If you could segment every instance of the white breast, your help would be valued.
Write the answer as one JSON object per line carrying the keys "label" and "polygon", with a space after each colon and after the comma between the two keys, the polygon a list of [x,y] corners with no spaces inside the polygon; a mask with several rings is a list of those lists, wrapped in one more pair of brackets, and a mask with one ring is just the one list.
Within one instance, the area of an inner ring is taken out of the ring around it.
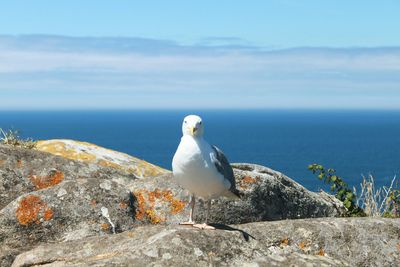
{"label": "white breast", "polygon": [[180,185],[196,195],[206,198],[211,198],[214,196],[218,195],[227,190],[224,183],[224,178],[217,170],[211,161],[210,154],[212,150],[211,146],[205,141],[202,138],[197,140],[189,136],[183,136],[172,161],[173,176]]}

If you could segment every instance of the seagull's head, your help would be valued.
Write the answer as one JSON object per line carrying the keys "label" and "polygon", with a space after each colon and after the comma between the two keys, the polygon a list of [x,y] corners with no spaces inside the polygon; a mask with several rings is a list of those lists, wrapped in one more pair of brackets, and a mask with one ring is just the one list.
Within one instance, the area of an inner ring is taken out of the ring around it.
{"label": "seagull's head", "polygon": [[203,136],[204,132],[204,127],[202,121],[202,120],[199,116],[195,115],[189,115],[185,117],[183,121],[182,128],[183,135],[189,135],[195,137],[199,137]]}

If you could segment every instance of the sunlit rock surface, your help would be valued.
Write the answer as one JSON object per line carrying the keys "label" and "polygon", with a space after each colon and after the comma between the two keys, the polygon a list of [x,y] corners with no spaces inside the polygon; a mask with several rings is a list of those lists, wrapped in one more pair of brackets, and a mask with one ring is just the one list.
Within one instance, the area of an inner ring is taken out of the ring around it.
{"label": "sunlit rock surface", "polygon": [[13,267],[42,265],[49,266],[283,266],[399,266],[400,258],[400,220],[392,219],[364,218],[321,218],[317,219],[283,220],[271,222],[262,222],[228,226],[224,225],[217,226],[217,231],[204,231],[185,226],[149,226],[139,227],[119,234],[88,238],[80,240],[48,245],[43,245],[21,254],[16,258]]}
{"label": "sunlit rock surface", "polygon": [[56,139],[56,140],[39,141],[37,144],[37,149],[39,150],[70,159],[92,163],[95,163],[101,166],[110,167],[121,170],[129,174],[133,174],[139,178],[153,176],[157,176],[163,174],[170,172],[169,171],[147,162],[127,154],[104,148],[90,143],[71,140]]}
{"label": "sunlit rock surface", "polygon": [[[195,265],[260,266],[307,266],[310,262],[316,266],[340,266],[366,264],[391,264],[397,260],[396,248],[400,251],[398,220],[357,219],[340,220],[336,218],[315,219],[318,217],[332,217],[341,216],[345,210],[342,204],[329,194],[322,192],[311,192],[293,180],[281,173],[263,166],[245,163],[233,164],[237,188],[241,196],[239,200],[214,199],[211,209],[209,222],[217,224],[218,231],[199,231],[188,227],[178,226],[179,222],[186,220],[189,214],[189,194],[175,183],[171,173],[161,169],[162,175],[140,177],[112,164],[105,164],[103,160],[121,163],[120,155],[127,155],[100,148],[88,149],[92,145],[83,143],[79,150],[69,149],[65,142],[77,143],[74,141],[56,141],[45,149],[55,146],[53,153],[0,145],[0,266],[11,266],[17,256],[14,266],[46,265],[55,266],[142,266],[151,264],[172,266]],[[200,199],[196,205],[195,221],[202,222],[205,218],[205,204]],[[55,155],[58,149],[67,151],[68,157]],[[367,257],[351,258],[358,253],[368,253]],[[287,220],[298,218],[315,218],[307,220]],[[43,142],[38,145],[43,149]],[[362,243],[361,247],[354,242]]]}

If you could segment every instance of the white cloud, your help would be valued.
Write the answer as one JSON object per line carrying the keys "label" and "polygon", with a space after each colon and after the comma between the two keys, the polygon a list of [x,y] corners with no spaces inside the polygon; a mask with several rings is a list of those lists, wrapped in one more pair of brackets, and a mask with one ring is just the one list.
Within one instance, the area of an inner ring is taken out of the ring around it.
{"label": "white cloud", "polygon": [[[184,46],[168,41],[164,41],[129,38],[75,38],[40,36],[24,36],[20,37],[2,36],[0,40],[0,108],[19,107],[25,91],[36,95],[38,101],[49,98],[55,105],[67,108],[76,108],[88,102],[88,98],[96,96],[98,101],[91,102],[90,106],[101,108],[126,107],[183,107],[181,95],[185,96],[185,103],[207,107],[217,106],[232,107],[286,107],[289,103],[291,107],[321,107],[320,101],[327,101],[331,107],[340,108],[377,106],[383,108],[400,108],[400,104],[393,103],[393,99],[400,99],[400,48],[345,48],[341,49],[321,48],[303,48],[276,50],[268,50],[256,47],[235,45],[211,46],[200,45]],[[25,104],[34,106],[33,101],[27,100]],[[213,98],[211,105],[204,99]],[[132,102],[128,98],[135,99],[136,103]],[[352,98],[357,104],[348,101]],[[138,98],[142,102],[137,105]],[[115,101],[106,101],[107,98]],[[119,101],[123,104],[114,104]]]}

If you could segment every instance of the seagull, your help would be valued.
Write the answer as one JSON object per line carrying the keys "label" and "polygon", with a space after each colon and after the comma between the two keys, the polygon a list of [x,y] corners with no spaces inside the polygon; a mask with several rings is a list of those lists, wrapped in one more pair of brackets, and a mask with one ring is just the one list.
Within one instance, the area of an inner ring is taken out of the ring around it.
{"label": "seagull", "polygon": [[[234,173],[226,157],[222,151],[214,145],[210,145],[203,137],[204,133],[204,126],[201,118],[196,115],[189,115],[184,118],[182,125],[182,131],[183,135],[172,161],[173,176],[179,185],[186,189],[191,193],[190,200],[190,209],[189,220],[180,224],[193,226],[202,229],[215,229],[214,227],[207,224],[211,204],[211,200],[222,196],[236,200],[239,196],[236,190]],[[195,203],[195,197],[200,197],[207,201],[207,210],[205,223],[201,224],[196,224],[193,219]]]}

